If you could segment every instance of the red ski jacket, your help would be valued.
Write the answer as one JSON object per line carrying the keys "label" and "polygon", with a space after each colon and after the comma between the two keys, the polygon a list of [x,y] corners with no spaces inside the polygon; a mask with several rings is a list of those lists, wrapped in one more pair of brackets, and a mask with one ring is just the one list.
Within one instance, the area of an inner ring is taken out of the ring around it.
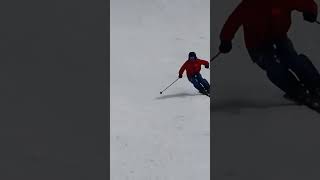
{"label": "red ski jacket", "polygon": [[209,62],[205,60],[198,59],[196,60],[187,60],[182,66],[179,71],[179,75],[182,75],[185,70],[186,70],[188,78],[189,77],[191,77],[200,72],[201,68],[201,65],[204,65],[208,67],[209,66]]}
{"label": "red ski jacket", "polygon": [[254,48],[269,42],[275,39],[283,37],[287,37],[287,33],[291,25],[291,11],[296,10],[302,12],[307,12],[317,14],[318,8],[316,3],[312,0],[263,0],[265,1],[257,0],[243,0],[236,8],[226,21],[220,35],[220,40],[231,41],[234,37],[235,34],[241,25],[243,27],[245,42],[247,48]]}

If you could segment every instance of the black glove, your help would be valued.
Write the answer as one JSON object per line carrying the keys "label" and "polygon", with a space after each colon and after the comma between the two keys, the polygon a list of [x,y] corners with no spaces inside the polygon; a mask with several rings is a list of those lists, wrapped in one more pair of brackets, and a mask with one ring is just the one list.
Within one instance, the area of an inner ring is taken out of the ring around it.
{"label": "black glove", "polygon": [[182,74],[179,74],[179,78],[182,78]]}
{"label": "black glove", "polygon": [[221,41],[221,43],[219,47],[219,51],[222,53],[229,53],[231,51],[232,47],[232,42],[230,41]]}
{"label": "black glove", "polygon": [[209,66],[210,65],[205,65],[205,69],[206,67],[208,70]]}
{"label": "black glove", "polygon": [[317,14],[312,13],[308,12],[303,12],[303,16],[304,20],[309,22],[314,23],[317,19]]}

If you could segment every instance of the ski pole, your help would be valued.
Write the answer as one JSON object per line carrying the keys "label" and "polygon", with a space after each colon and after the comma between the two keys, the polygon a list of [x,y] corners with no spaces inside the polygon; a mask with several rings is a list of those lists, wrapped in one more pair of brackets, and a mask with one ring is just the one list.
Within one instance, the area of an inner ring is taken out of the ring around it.
{"label": "ski pole", "polygon": [[222,52],[218,52],[213,58],[211,58],[210,62],[211,62],[218,57],[221,53]]}
{"label": "ski pole", "polygon": [[162,91],[159,93],[161,94],[165,91],[176,82],[180,79],[178,78],[167,87]]}

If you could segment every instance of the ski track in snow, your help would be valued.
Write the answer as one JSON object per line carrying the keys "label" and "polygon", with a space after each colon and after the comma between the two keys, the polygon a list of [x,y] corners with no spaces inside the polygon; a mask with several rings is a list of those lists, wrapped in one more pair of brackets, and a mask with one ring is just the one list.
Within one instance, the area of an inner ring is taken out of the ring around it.
{"label": "ski track in snow", "polygon": [[[210,98],[199,94],[188,81],[186,77],[179,80],[160,96],[159,92],[176,79],[180,67],[185,60],[189,51],[195,51],[201,59],[209,59],[210,34],[209,29],[209,0],[203,0],[199,1],[173,0],[168,7],[169,1],[159,0],[145,1],[141,0],[133,2],[126,0],[111,0],[111,135],[111,180],[191,180],[198,179],[209,180],[210,162]],[[210,71],[203,67],[202,75],[210,81]],[[192,20],[194,24],[195,29],[189,24]]]}

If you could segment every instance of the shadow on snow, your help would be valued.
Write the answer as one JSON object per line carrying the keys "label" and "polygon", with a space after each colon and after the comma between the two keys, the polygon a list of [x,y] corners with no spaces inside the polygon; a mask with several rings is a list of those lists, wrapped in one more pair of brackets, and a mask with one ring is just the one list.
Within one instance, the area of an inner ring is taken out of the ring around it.
{"label": "shadow on snow", "polygon": [[192,93],[180,93],[176,94],[173,94],[160,96],[154,99],[160,100],[174,98],[182,98],[186,97],[199,96],[203,96],[202,94]]}
{"label": "shadow on snow", "polygon": [[211,112],[233,112],[242,109],[266,109],[278,107],[295,106],[297,106],[298,105],[292,102],[272,102],[264,100],[260,100],[240,99],[231,99],[233,100],[220,101],[216,102],[213,100],[210,107]]}

